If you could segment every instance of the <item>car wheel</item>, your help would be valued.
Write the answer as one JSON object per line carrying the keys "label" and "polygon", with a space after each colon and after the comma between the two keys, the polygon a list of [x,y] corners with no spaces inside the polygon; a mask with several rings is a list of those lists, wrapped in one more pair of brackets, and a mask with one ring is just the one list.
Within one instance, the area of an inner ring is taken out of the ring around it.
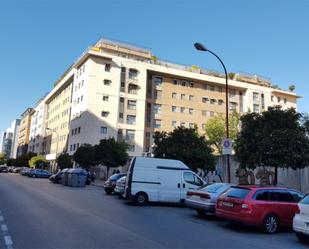
{"label": "car wheel", "polygon": [[302,233],[296,232],[296,236],[300,242],[304,242],[308,243],[309,241],[309,236],[307,236]]}
{"label": "car wheel", "polygon": [[111,195],[112,193],[113,192],[109,190],[105,190],[105,191],[107,195]]}
{"label": "car wheel", "polygon": [[36,178],[36,175],[32,175],[33,178]]}
{"label": "car wheel", "polygon": [[148,197],[146,193],[140,192],[136,194],[135,197],[135,203],[140,206],[144,206],[147,205],[148,201]]}
{"label": "car wheel", "polygon": [[205,216],[206,216],[207,212],[204,210],[200,209],[196,209],[197,214],[202,217]]}
{"label": "car wheel", "polygon": [[273,215],[267,215],[264,220],[263,227],[265,233],[271,234],[276,233],[279,229],[279,220],[277,216]]}

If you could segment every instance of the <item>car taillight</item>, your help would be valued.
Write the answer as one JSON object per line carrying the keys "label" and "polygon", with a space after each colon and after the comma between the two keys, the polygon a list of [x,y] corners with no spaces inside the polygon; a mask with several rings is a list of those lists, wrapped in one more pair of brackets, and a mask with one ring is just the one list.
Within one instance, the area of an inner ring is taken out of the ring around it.
{"label": "car taillight", "polygon": [[204,199],[211,199],[210,195],[208,194],[203,194],[205,193],[201,194],[200,193],[200,197]]}
{"label": "car taillight", "polygon": [[222,206],[222,201],[220,199],[217,203],[218,206]]}
{"label": "car taillight", "polygon": [[300,209],[298,205],[296,207],[296,212],[294,213],[299,214],[300,214]]}

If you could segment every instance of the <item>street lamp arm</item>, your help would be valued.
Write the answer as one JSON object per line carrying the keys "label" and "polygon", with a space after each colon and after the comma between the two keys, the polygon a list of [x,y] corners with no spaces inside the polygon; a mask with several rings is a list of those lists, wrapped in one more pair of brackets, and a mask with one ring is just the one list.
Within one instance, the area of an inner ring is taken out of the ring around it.
{"label": "street lamp arm", "polygon": [[227,71],[225,66],[223,62],[219,56],[210,50],[208,48],[207,51],[215,56],[220,62],[224,69],[226,77],[227,77]]}

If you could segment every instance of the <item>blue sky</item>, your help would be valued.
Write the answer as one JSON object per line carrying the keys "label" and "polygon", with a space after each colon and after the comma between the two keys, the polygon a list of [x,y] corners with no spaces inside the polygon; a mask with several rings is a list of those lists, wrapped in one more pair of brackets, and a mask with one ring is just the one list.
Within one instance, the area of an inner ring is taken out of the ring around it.
{"label": "blue sky", "polygon": [[159,58],[188,65],[198,65],[209,69],[222,70],[215,58],[209,54],[199,53],[193,49],[193,42],[200,41],[219,55],[225,63],[228,71],[252,73],[270,77],[274,83],[285,89],[291,84],[295,84],[297,94],[303,96],[299,101],[299,111],[309,112],[309,84],[308,80],[309,60],[309,0],[288,1],[280,0],[231,0],[227,1],[219,0],[144,0],[83,1],[47,0],[28,1],[20,0],[0,0],[0,82],[1,86],[0,105],[1,109],[0,122],[0,132],[8,127],[13,119],[17,118],[27,107],[33,106],[38,99],[51,89],[53,84],[74,60],[90,45],[96,42],[101,36],[150,48]]}

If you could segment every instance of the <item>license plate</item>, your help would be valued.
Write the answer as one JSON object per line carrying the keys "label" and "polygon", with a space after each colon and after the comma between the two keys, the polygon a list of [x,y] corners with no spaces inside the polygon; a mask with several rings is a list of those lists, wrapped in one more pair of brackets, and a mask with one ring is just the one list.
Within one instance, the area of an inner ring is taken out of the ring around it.
{"label": "license plate", "polygon": [[225,206],[229,207],[233,207],[233,203],[227,202],[223,202],[222,205]]}

